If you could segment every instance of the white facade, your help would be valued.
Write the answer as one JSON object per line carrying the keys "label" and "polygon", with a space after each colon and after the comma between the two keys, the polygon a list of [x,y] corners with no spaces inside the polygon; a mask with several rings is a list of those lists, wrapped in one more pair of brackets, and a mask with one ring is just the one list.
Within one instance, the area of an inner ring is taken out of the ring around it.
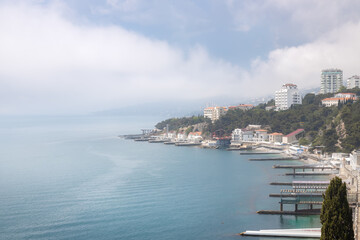
{"label": "white facade", "polygon": [[277,110],[285,110],[291,107],[291,105],[296,104],[301,104],[302,102],[301,96],[298,89],[297,90],[297,85],[293,84],[284,84],[281,89],[275,92],[275,105]]}
{"label": "white facade", "polygon": [[360,89],[360,76],[355,75],[347,79],[347,89],[351,89],[357,87],[359,87]]}
{"label": "white facade", "polygon": [[213,122],[219,119],[220,119],[220,117],[226,114],[227,108],[225,107],[208,107],[204,109],[204,117],[210,118],[212,121]]}
{"label": "white facade", "polygon": [[343,71],[339,69],[324,69],[326,70],[322,70],[321,77],[320,93],[322,94],[331,93],[336,93],[343,85]]}
{"label": "white facade", "polygon": [[248,130],[244,129],[234,129],[232,133],[232,138],[231,143],[239,143],[243,142],[252,141],[254,136],[253,131]]}
{"label": "white facade", "polygon": [[334,97],[337,98],[345,98],[355,100],[357,100],[357,95],[354,93],[338,93],[337,95],[336,93]]}
{"label": "white facade", "polygon": [[269,133],[268,135],[267,130],[259,129],[260,130],[256,130],[254,136],[253,140],[258,142],[262,142],[270,140],[269,139]]}
{"label": "white facade", "polygon": [[359,151],[354,150],[350,155],[350,164],[353,170],[359,169],[360,165],[360,151],[358,150]]}

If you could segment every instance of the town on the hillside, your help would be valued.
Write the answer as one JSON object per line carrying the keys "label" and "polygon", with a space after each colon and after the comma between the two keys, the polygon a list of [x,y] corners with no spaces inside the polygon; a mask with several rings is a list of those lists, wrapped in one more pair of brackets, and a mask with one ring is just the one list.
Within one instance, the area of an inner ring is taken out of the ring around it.
{"label": "town on the hillside", "polygon": [[[143,134],[123,136],[138,141],[147,141],[151,143],[161,143],[178,146],[199,146],[205,148],[219,148],[231,151],[240,151],[240,155],[263,155],[265,158],[248,158],[252,161],[259,161],[302,160],[305,165],[274,165],[273,168],[291,168],[293,172],[285,174],[296,176],[339,176],[347,186],[347,196],[350,206],[356,209],[353,217],[354,229],[357,229],[360,210],[357,206],[360,198],[358,176],[360,171],[360,124],[358,120],[360,115],[359,97],[360,89],[360,76],[353,76],[347,79],[346,86],[343,86],[343,72],[339,69],[327,69],[322,71],[321,76],[320,92],[318,94],[310,93],[303,98],[296,84],[290,83],[285,84],[275,92],[274,99],[260,107],[247,104],[226,107],[222,106],[206,107],[203,112],[203,116],[198,116],[168,119],[156,125],[156,129],[143,129]],[[260,214],[276,214],[305,215],[320,214],[320,209],[313,206],[322,205],[322,196],[330,181],[294,181],[290,184],[294,188],[285,190],[279,194],[270,194],[270,197],[280,197],[280,210],[262,210],[256,212]],[[321,232],[311,229],[312,233],[302,232],[302,236],[320,237]],[[247,231],[241,234],[263,236],[264,232]],[[311,129],[313,141],[307,141],[306,129]],[[291,204],[295,207],[294,211],[284,210],[285,204]],[[319,137],[326,140],[324,145],[313,143],[319,143]],[[268,114],[262,122],[268,123],[259,125],[260,119]],[[293,236],[294,232],[288,231],[286,236]],[[339,138],[333,139],[334,135],[344,135]],[[285,236],[283,232],[277,232],[278,236]],[[274,120],[275,115],[285,113]],[[289,184],[274,182],[273,185]],[[278,127],[290,123],[287,127]],[[285,131],[272,131],[277,129],[282,129]],[[281,155],[276,157],[267,157],[273,155]],[[307,200],[300,199],[307,196]],[[351,106],[355,107],[352,112]],[[345,139],[348,135],[350,140]],[[297,169],[303,170],[298,173]],[[345,151],[335,151],[341,149]],[[297,208],[302,205],[301,209]]]}

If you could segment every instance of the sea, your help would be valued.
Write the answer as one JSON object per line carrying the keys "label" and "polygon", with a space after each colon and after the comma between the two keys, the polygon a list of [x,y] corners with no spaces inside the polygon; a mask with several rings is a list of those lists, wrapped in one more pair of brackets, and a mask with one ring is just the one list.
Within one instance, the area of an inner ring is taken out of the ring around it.
{"label": "sea", "polygon": [[[269,186],[270,182],[280,181],[305,180],[310,178],[284,176],[285,170],[272,168],[273,162],[256,162],[248,161],[249,156],[240,155],[239,152],[195,147],[179,147],[157,143],[139,142],[118,138],[120,134],[141,133],[140,129],[152,128],[161,118],[157,116],[72,116],[0,117],[0,239],[126,239],[130,240],[195,239],[230,239],[276,239],[272,238],[242,237],[237,234],[247,230],[320,227],[319,216],[297,216],[257,215],[256,210],[279,210],[279,199],[269,197],[269,193],[279,193],[281,186]],[[297,162],[281,162],[285,164],[301,164]]]}

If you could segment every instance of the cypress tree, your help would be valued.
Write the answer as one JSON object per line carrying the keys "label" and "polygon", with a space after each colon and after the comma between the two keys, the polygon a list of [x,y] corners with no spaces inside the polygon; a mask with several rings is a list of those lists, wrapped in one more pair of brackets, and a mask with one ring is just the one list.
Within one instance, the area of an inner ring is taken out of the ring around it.
{"label": "cypress tree", "polygon": [[321,236],[320,240],[354,240],[353,224],[352,219],[352,212],[350,207],[348,203],[347,196],[346,183],[342,183],[341,179],[337,177],[332,179],[328,188],[323,196],[324,200],[322,206],[320,218],[322,226],[321,231]]}

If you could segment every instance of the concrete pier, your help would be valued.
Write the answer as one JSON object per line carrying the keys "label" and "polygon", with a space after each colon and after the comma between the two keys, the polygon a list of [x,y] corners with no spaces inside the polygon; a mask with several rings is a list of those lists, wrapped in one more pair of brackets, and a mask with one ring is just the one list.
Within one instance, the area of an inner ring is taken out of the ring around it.
{"label": "concrete pier", "polygon": [[245,236],[257,236],[262,237],[260,236],[267,237],[281,237],[302,238],[310,238],[319,239],[321,236],[321,229],[319,228],[308,228],[304,229],[275,229],[271,230],[247,231],[240,233],[240,235]]}

